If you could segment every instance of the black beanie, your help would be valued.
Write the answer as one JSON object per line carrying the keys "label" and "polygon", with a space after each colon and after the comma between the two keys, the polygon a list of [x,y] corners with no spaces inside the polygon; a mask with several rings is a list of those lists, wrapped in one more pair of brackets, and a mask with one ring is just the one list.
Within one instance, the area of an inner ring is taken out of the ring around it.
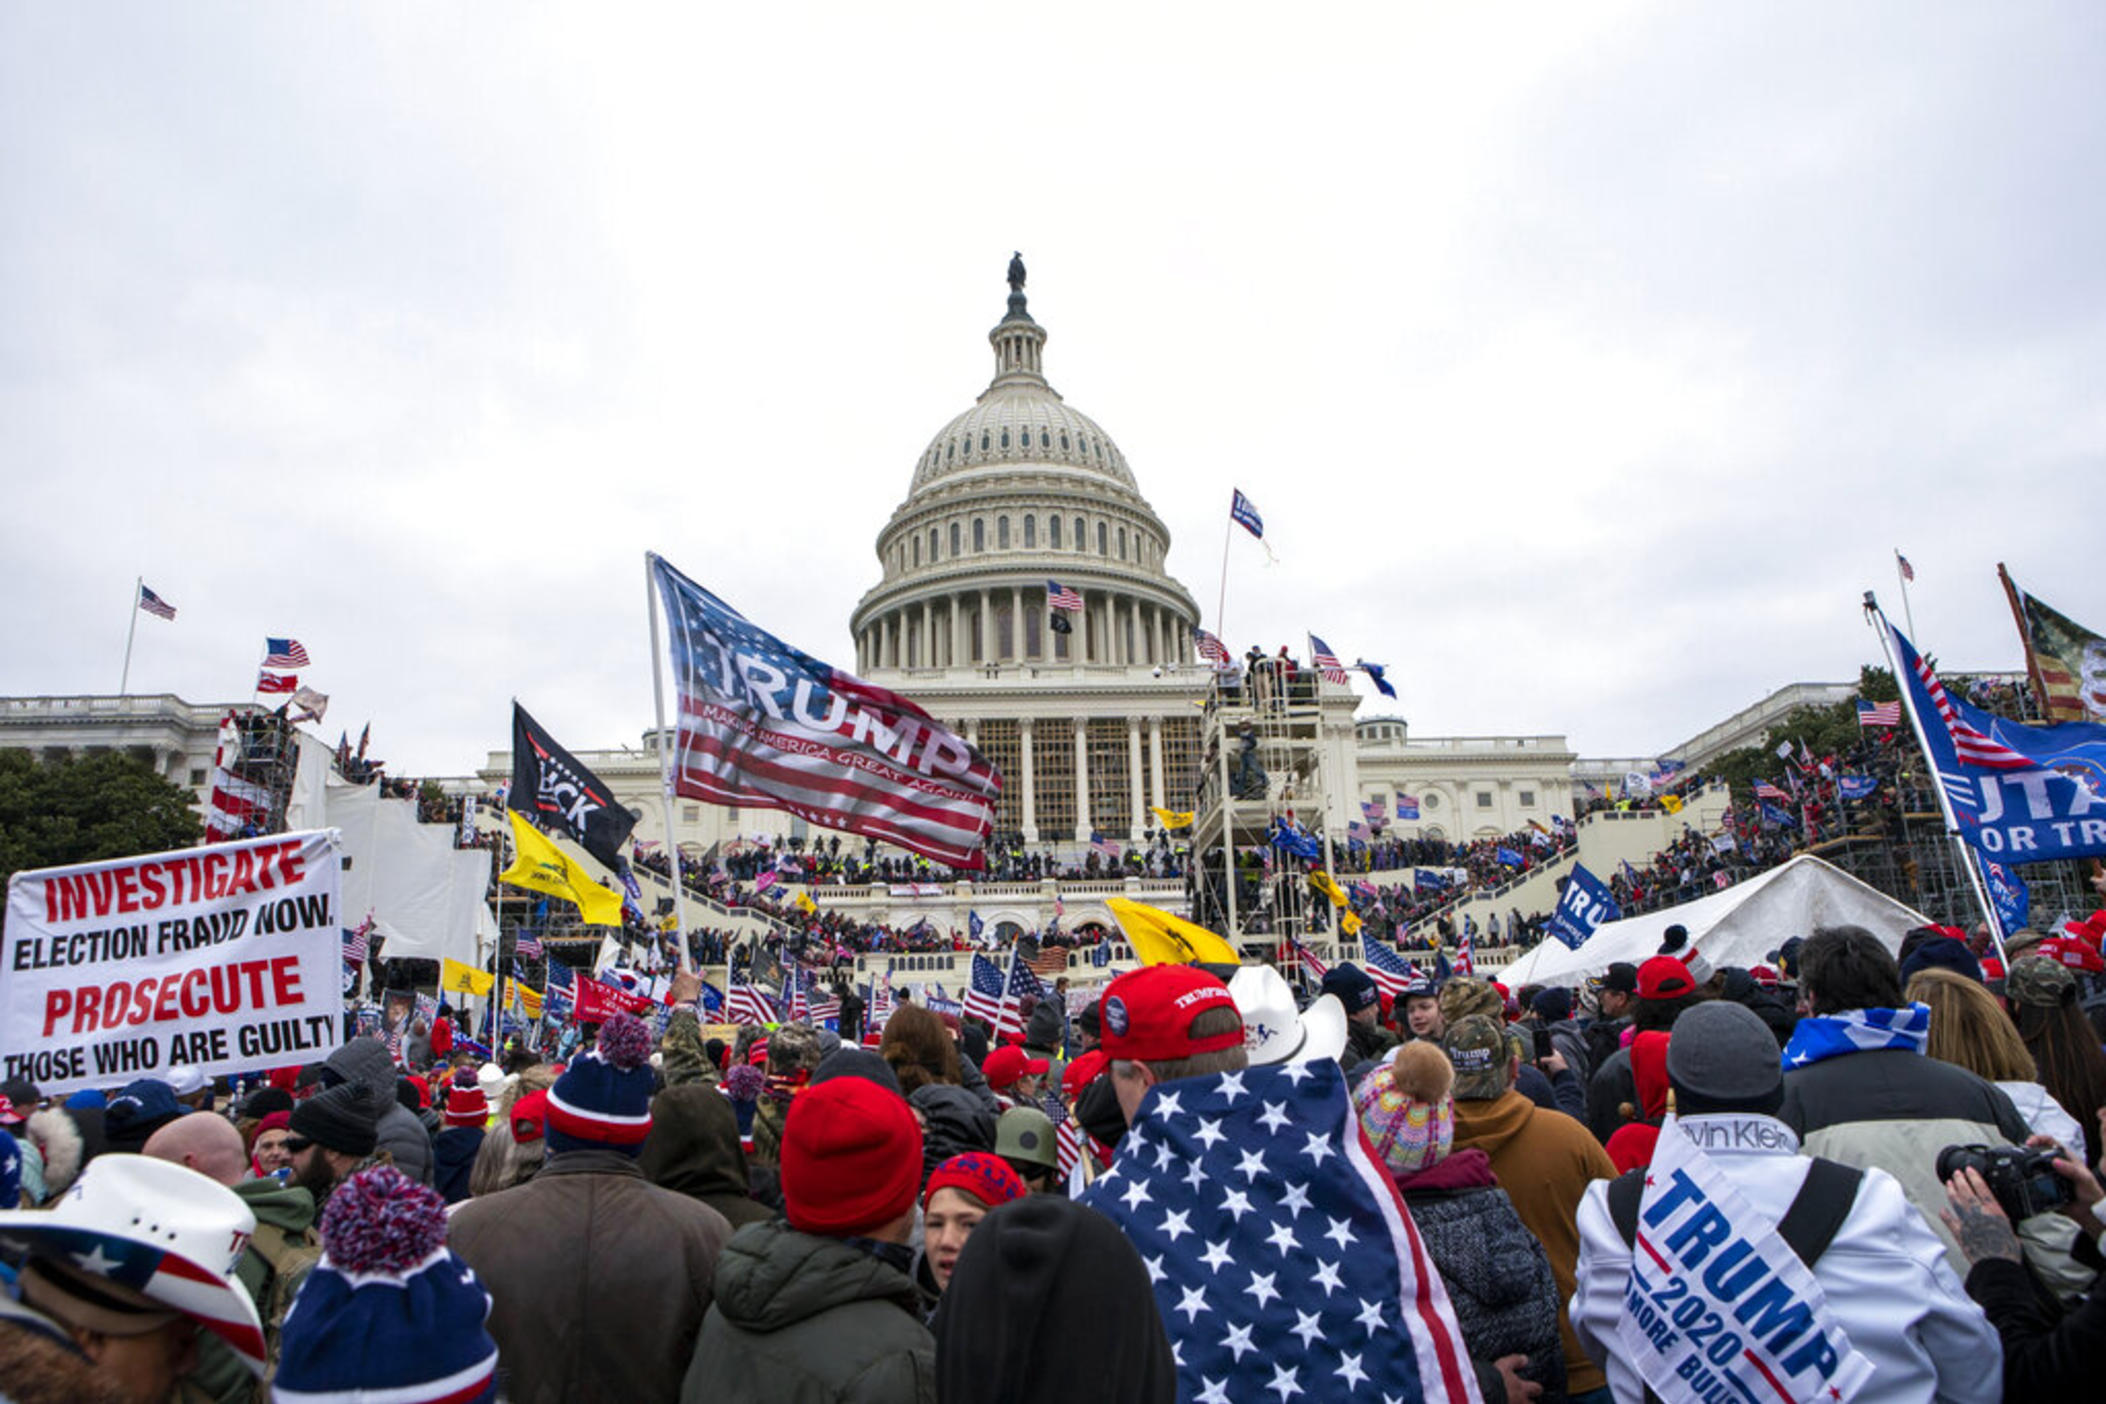
{"label": "black beanie", "polygon": [[289,1093],[279,1087],[265,1086],[253,1092],[241,1105],[240,1115],[246,1118],[259,1119],[277,1112],[291,1113],[296,1104]]}
{"label": "black beanie", "polygon": [[377,1143],[377,1123],[380,1110],[364,1088],[348,1083],[328,1089],[294,1107],[287,1127],[290,1133],[342,1154],[364,1156],[370,1154]]}

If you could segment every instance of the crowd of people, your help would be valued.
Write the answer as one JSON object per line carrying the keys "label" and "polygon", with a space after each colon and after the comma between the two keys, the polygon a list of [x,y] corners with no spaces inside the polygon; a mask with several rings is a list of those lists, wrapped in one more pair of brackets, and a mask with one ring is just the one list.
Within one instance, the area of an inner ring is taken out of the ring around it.
{"label": "crowd of people", "polygon": [[[2080,1398],[2106,1359],[2106,1231],[2096,1173],[2106,1132],[2106,910],[2055,934],[2020,932],[1999,960],[1978,932],[1825,927],[1787,939],[1758,967],[1715,969],[1686,931],[1670,926],[1659,954],[1572,984],[1509,988],[1473,976],[1390,989],[1344,961],[1305,999],[1272,966],[1149,965],[1074,1001],[1062,983],[989,1023],[889,993],[883,1017],[705,1030],[690,976],[655,1026],[621,1013],[588,1030],[563,1064],[354,1037],[317,1062],[216,1081],[184,1069],[53,1099],[20,1080],[1,1087],[0,1393],[15,1401],[184,1399],[1049,1401],[1380,1397],[1629,1402],[1727,1389],[1754,1359],[1786,1397],[1977,1401]],[[1733,1351],[1706,1351],[1705,1312],[1733,1321]]]}

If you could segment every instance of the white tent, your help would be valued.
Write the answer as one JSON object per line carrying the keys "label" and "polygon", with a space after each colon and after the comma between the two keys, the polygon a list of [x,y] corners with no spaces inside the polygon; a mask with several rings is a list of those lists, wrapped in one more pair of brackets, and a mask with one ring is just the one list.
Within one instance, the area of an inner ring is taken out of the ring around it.
{"label": "white tent", "polygon": [[1584,977],[1599,976],[1614,962],[1641,963],[1659,950],[1666,927],[1679,923],[1688,930],[1691,942],[1716,968],[1754,966],[1793,935],[1805,936],[1818,926],[1851,924],[1867,928],[1897,952],[1904,932],[1930,919],[1813,855],[1803,855],[1742,883],[1691,902],[1601,925],[1577,951],[1549,938],[1501,972],[1500,980],[1512,989],[1524,984],[1575,984]]}
{"label": "white tent", "polygon": [[340,895],[344,922],[354,926],[370,914],[376,932],[387,938],[383,954],[389,958],[453,959],[478,966],[497,930],[486,900],[492,856],[487,849],[455,849],[453,825],[418,823],[414,800],[383,798],[380,786],[335,785],[327,789],[328,824],[340,830],[345,864]]}

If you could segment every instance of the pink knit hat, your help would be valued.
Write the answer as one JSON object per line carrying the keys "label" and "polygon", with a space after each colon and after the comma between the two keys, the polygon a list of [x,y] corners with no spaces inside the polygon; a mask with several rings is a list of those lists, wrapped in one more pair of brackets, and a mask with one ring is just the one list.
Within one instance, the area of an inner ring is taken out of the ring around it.
{"label": "pink knit hat", "polygon": [[1365,1135],[1390,1171],[1399,1174],[1424,1170],[1449,1155],[1454,1138],[1453,1069],[1439,1046],[1425,1040],[1408,1043],[1361,1081],[1353,1097]]}

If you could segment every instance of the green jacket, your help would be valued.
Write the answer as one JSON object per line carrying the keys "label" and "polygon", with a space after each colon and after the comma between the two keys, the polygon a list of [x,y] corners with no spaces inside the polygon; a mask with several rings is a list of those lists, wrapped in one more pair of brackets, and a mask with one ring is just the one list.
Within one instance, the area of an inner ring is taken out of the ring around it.
{"label": "green jacket", "polygon": [[[231,1188],[256,1217],[257,1228],[237,1264],[235,1274],[255,1304],[262,1322],[272,1366],[276,1363],[280,1330],[295,1293],[321,1252],[313,1226],[318,1212],[308,1189],[283,1185],[273,1179],[248,1179]],[[236,1404],[266,1397],[265,1389],[224,1341],[208,1333],[200,1333],[197,1364],[181,1384],[184,1401],[214,1400],[221,1404]]]}
{"label": "green jacket", "polygon": [[780,1401],[784,1404],[936,1404],[934,1340],[920,1319],[917,1293],[909,1277],[846,1242],[799,1233],[778,1219],[746,1226],[730,1239],[717,1263],[715,1301],[705,1319],[681,1393],[682,1404],[739,1404],[743,1401]]}

